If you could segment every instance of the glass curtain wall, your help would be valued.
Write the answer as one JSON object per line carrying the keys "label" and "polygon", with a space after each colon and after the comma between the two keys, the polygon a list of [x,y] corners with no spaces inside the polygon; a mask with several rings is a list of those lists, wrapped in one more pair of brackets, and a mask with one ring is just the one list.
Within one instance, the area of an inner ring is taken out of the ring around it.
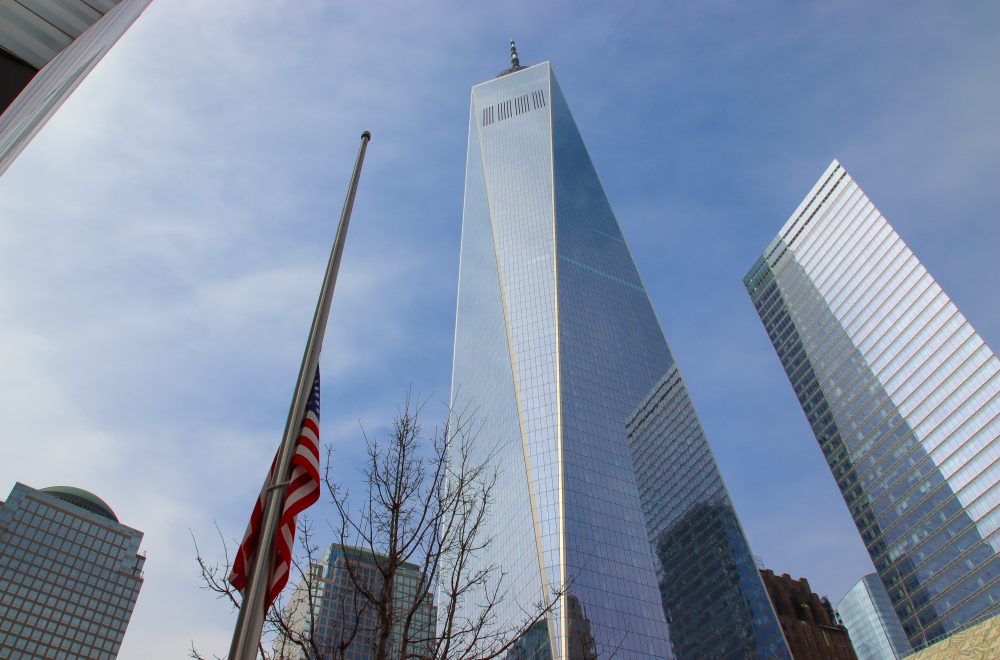
{"label": "glass curtain wall", "polygon": [[854,648],[859,660],[897,660],[911,653],[911,648],[878,575],[873,573],[865,576],[854,585],[837,605],[837,612],[848,631]]}
{"label": "glass curtain wall", "polygon": [[1000,397],[1000,362],[843,167],[835,160],[743,280],[843,495],[911,644],[920,645],[1000,607],[1000,483]]}
{"label": "glass curtain wall", "polygon": [[[720,657],[788,657],[787,649],[741,530],[641,280],[564,97],[548,63],[513,70],[472,90],[452,392],[452,408],[489,430],[476,436],[474,454],[500,468],[497,499],[488,524],[499,540],[479,562],[503,566],[507,596],[498,626],[510,625],[522,616],[526,605],[549,599],[560,585],[568,591],[546,622],[549,655],[556,658],[624,657],[645,658],[698,657],[701,650]],[[733,577],[725,585],[704,581],[678,588],[693,566],[704,564],[703,545],[671,543],[671,526],[686,516],[708,544],[729,543],[708,569]],[[693,481],[669,471],[661,464],[680,445],[698,450]],[[683,395],[681,404],[662,405],[658,385],[667,377]],[[726,610],[724,629],[709,629],[692,621]],[[669,566],[661,569],[656,551],[665,542]],[[631,431],[629,424],[640,409],[649,409]],[[677,622],[679,634],[667,627],[667,611]],[[537,650],[537,631],[532,631],[532,648]]]}

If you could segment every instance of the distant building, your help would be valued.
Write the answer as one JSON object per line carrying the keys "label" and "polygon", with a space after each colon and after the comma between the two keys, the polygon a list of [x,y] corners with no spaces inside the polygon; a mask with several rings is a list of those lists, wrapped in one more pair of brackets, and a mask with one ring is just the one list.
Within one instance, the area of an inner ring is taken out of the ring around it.
{"label": "distant building", "polygon": [[787,573],[779,576],[769,569],[762,569],[760,573],[773,604],[794,660],[856,660],[857,656],[853,648],[846,628],[838,623],[832,607],[826,597],[822,598],[813,593],[806,578],[792,579]]}
{"label": "distant building", "polygon": [[20,152],[149,4],[152,0],[35,0],[0,3],[0,132],[0,176],[4,173]]}
{"label": "distant building", "polygon": [[[302,580],[295,588],[285,610],[286,616],[294,635],[303,638],[311,638],[320,650],[320,657],[341,657],[337,649],[344,646],[344,660],[368,660],[375,657],[377,614],[367,598],[357,589],[349,571],[370,593],[378,593],[382,583],[376,562],[384,559],[365,549],[334,544],[324,554],[322,560],[312,566],[310,581]],[[421,574],[419,566],[405,563],[397,573],[393,593],[393,604],[395,612],[404,612],[417,605],[407,638],[412,645],[407,652],[407,657],[429,657],[433,655],[436,611],[430,592],[419,593]],[[285,660],[312,658],[305,651],[287,638],[279,636],[274,643],[274,658]],[[390,657],[396,657],[403,634],[403,616],[398,619],[389,638]]]}
{"label": "distant building", "polygon": [[108,504],[89,492],[69,487],[57,487],[38,490],[17,482],[6,502],[0,503],[0,658],[56,658],[79,657],[106,659],[116,658],[142,583],[142,569],[146,557],[137,554],[143,533],[121,524]]}
{"label": "distant building", "polygon": [[1000,610],[1000,400],[1000,360],[842,165],[833,161],[743,280],[911,644],[916,647]]}
{"label": "distant building", "polygon": [[874,573],[865,576],[849,590],[837,605],[836,609],[848,631],[859,660],[898,660],[911,652],[911,647],[878,575]]}

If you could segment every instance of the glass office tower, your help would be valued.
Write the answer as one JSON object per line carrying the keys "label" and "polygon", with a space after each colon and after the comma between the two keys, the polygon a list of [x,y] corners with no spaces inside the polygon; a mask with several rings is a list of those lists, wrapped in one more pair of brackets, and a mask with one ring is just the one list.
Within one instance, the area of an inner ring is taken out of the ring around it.
{"label": "glass office tower", "polygon": [[0,2],[0,132],[0,176],[4,173],[31,139],[145,9],[152,0],[23,0],[19,2]]}
{"label": "glass office tower", "polygon": [[[274,641],[272,659],[277,660],[316,660],[320,658],[339,658],[343,660],[373,660],[376,656],[378,625],[378,613],[366,596],[356,587],[355,579],[370,593],[378,594],[383,584],[377,563],[387,559],[362,547],[348,546],[334,543],[325,551],[320,561],[312,564],[310,578],[301,580],[295,587],[284,611],[289,634],[279,633]],[[418,588],[422,581],[421,567],[404,561],[399,567],[392,590],[392,606],[398,617],[388,638],[388,657],[433,658],[435,653],[434,634],[436,611],[430,593]],[[405,655],[399,645],[403,638],[406,614],[413,609],[413,615],[405,634],[409,645]],[[314,644],[319,654],[310,654],[300,645],[303,641]]]}
{"label": "glass office tower", "polygon": [[522,68],[514,56],[512,69],[472,89],[451,406],[482,427],[474,443],[475,460],[489,461],[500,471],[488,532],[497,538],[477,565],[497,564],[504,571],[505,599],[498,626],[514,625],[535,603],[551,600],[553,586],[565,585],[569,591],[545,622],[546,649],[537,650],[538,629],[532,630],[533,657],[577,658],[616,655],[629,658],[788,657],[787,648],[685,387],[568,106],[548,63]]}
{"label": "glass office tower", "polygon": [[837,612],[848,631],[852,643],[859,660],[898,660],[911,653],[911,647],[897,617],[887,594],[878,575],[873,573],[865,576],[852,587],[836,606]]}
{"label": "glass office tower", "polygon": [[1000,482],[1000,397],[1000,362],[842,166],[834,161],[743,280],[850,510],[908,638],[915,647],[982,615],[1000,609]]}
{"label": "glass office tower", "polygon": [[90,492],[70,487],[56,487],[37,490],[17,482],[6,502],[0,503],[0,658],[90,658],[111,660],[116,657],[142,584],[142,572],[145,556],[137,554],[143,533],[120,523],[108,505]]}

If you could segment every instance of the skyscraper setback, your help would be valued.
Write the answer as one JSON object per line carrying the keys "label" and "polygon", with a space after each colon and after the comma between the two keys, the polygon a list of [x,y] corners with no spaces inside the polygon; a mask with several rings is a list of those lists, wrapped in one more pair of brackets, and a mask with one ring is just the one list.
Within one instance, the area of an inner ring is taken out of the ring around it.
{"label": "skyscraper setback", "polygon": [[1000,434],[1000,362],[839,162],[833,162],[743,280],[836,480],[910,642],[916,647],[1000,607]]}
{"label": "skyscraper setback", "polygon": [[502,567],[506,595],[498,626],[511,625],[535,604],[553,599],[553,586],[569,590],[545,622],[551,658],[572,658],[615,653],[628,658],[703,657],[788,657],[787,647],[684,384],[572,116],[548,62],[523,68],[514,52],[510,70],[472,89],[451,405],[484,425],[472,451],[500,471],[487,532],[498,539],[478,562]]}

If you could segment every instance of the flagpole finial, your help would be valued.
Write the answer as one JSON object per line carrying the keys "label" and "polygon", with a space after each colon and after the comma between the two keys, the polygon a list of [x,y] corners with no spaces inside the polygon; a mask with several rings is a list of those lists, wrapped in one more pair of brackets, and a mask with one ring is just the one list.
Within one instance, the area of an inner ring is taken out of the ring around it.
{"label": "flagpole finial", "polygon": [[371,137],[371,132],[367,130],[365,130],[361,135],[361,139],[369,140],[370,142],[372,135]]}

